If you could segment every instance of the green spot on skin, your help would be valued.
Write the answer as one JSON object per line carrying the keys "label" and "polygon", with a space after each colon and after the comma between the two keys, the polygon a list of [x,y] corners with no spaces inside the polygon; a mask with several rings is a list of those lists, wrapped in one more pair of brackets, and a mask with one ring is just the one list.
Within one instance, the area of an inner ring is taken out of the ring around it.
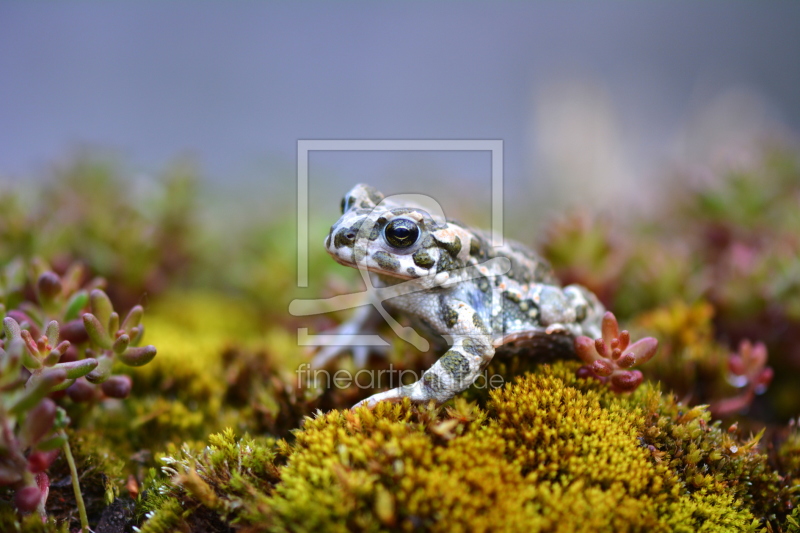
{"label": "green spot on skin", "polygon": [[483,355],[479,347],[470,339],[465,339],[462,343],[462,349],[466,352],[474,356],[482,357]]}
{"label": "green spot on skin", "polygon": [[424,386],[433,391],[436,392],[443,390],[443,385],[440,379],[437,375],[430,371],[428,371],[423,375],[422,382]]}
{"label": "green spot on skin", "polygon": [[453,328],[458,321],[458,312],[454,308],[448,307],[443,308],[443,319],[448,328]]}
{"label": "green spot on skin", "polygon": [[421,250],[413,254],[412,257],[415,264],[416,265],[421,268],[428,269],[432,268],[434,266],[435,262],[428,252]]}
{"label": "green spot on skin", "polygon": [[462,244],[460,238],[456,235],[454,242],[446,242],[436,239],[439,245],[439,247],[447,251],[453,258],[457,257],[461,250]]}
{"label": "green spot on skin", "polygon": [[350,235],[348,228],[342,228],[338,231],[337,231],[334,237],[334,245],[336,249],[343,247],[352,247],[354,240]]}
{"label": "green spot on skin", "polygon": [[475,256],[479,254],[480,253],[481,245],[479,239],[474,236],[470,238],[470,254],[471,256]]}
{"label": "green spot on skin", "polygon": [[400,262],[391,255],[383,251],[377,251],[372,256],[373,261],[382,269],[388,271],[397,271],[400,267]]}
{"label": "green spot on skin", "polygon": [[488,335],[488,332],[484,323],[482,319],[478,315],[477,313],[473,313],[473,324],[476,329],[480,334],[484,335]]}
{"label": "green spot on skin", "polygon": [[360,264],[366,256],[367,254],[367,250],[362,246],[358,246],[354,248],[354,262],[358,264]]}
{"label": "green spot on skin", "polygon": [[373,225],[373,226],[369,235],[368,238],[371,241],[375,241],[380,235],[380,229],[377,225]]}
{"label": "green spot on skin", "polygon": [[444,369],[453,377],[456,382],[460,382],[465,376],[469,374],[470,368],[469,363],[463,355],[454,350],[450,350],[443,355],[439,360],[439,362]]}
{"label": "green spot on skin", "polygon": [[453,260],[449,254],[440,254],[439,260],[437,264],[437,273],[445,271],[451,271],[457,268],[458,264]]}

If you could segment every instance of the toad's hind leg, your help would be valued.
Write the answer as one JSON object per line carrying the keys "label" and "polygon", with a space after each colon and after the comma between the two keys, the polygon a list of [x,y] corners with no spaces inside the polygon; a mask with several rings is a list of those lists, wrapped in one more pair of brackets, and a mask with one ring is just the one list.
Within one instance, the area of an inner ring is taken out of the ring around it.
{"label": "toad's hind leg", "polygon": [[494,349],[488,330],[472,308],[460,302],[452,309],[458,313],[458,318],[452,326],[453,345],[423,374],[421,379],[409,385],[399,387],[373,395],[357,404],[353,408],[364,406],[372,407],[380,401],[400,401],[404,398],[408,398],[415,402],[424,402],[433,400],[439,403],[444,402],[470,387],[493,357]]}

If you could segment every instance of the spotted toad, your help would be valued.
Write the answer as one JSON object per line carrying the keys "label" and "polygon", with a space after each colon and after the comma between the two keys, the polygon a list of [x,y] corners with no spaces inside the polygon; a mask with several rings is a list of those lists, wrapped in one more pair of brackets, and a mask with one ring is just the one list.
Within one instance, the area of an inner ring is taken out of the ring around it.
{"label": "spotted toad", "polygon": [[[580,335],[599,338],[603,307],[593,294],[580,285],[560,286],[546,261],[522,244],[506,240],[503,246],[493,247],[489,235],[407,203],[400,205],[370,186],[359,184],[348,192],[342,200],[342,214],[324,241],[329,254],[341,264],[367,271],[374,287],[382,288],[382,305],[391,312],[406,315],[419,329],[444,337],[450,347],[417,382],[373,395],[356,405],[374,406],[379,400],[397,401],[407,397],[416,402],[432,400],[443,402],[469,387],[498,352],[522,352],[545,360],[573,353],[573,339]],[[380,307],[360,308],[354,320],[344,324],[339,331],[352,335],[365,331],[380,318]],[[316,355],[314,366],[322,366],[344,350],[329,346]],[[354,354],[365,363],[365,347],[353,347]]]}

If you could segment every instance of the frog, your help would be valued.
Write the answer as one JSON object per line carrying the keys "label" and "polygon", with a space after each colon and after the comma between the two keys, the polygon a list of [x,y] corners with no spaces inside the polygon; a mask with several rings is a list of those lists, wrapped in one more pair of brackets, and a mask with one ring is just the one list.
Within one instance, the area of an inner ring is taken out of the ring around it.
{"label": "frog", "polygon": [[[561,286],[548,261],[523,244],[507,239],[495,247],[490,234],[445,217],[443,213],[432,213],[415,203],[398,201],[365,184],[357,184],[341,200],[341,216],[331,227],[324,241],[325,250],[337,263],[361,270],[373,285],[383,291],[379,305],[361,307],[351,320],[342,324],[338,330],[345,338],[372,331],[380,322],[382,305],[392,315],[404,315],[420,331],[443,340],[444,353],[415,382],[377,393],[355,404],[353,409],[363,406],[372,408],[382,401],[397,402],[407,398],[416,403],[446,402],[471,386],[497,354],[529,356],[544,361],[574,356],[574,338],[579,336],[600,337],[604,307],[593,293],[579,284]],[[366,363],[367,347],[344,345],[325,347],[316,354],[311,366],[321,367],[350,349],[361,367]]]}

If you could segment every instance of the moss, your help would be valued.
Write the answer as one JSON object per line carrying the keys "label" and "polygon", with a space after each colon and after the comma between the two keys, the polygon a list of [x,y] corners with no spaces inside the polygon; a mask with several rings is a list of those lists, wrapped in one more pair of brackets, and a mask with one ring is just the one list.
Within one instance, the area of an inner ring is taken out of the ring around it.
{"label": "moss", "polygon": [[57,523],[57,521],[50,519],[43,523],[38,514],[28,514],[20,519],[14,509],[9,505],[2,505],[0,508],[0,531],[7,533],[68,533],[69,529],[66,523]]}
{"label": "moss", "polygon": [[247,436],[237,440],[229,430],[210,437],[208,446],[198,453],[192,453],[187,445],[180,450],[173,449],[170,456],[163,457],[164,471],[172,476],[171,487],[152,473],[146,488],[149,494],[140,507],[140,513],[145,513],[147,521],[141,529],[143,532],[198,531],[228,531],[226,521],[230,520],[232,524],[256,522],[264,517],[266,494],[277,479],[277,468],[273,463],[275,455],[273,439],[253,439]]}
{"label": "moss", "polygon": [[[148,504],[160,522],[188,527],[195,514],[252,531],[349,530],[512,531],[757,531],[763,524],[757,517],[766,517],[776,526],[799,499],[769,467],[766,455],[758,451],[757,438],[742,440],[709,421],[708,412],[701,407],[686,410],[648,383],[629,396],[617,396],[595,380],[576,378],[577,363],[558,362],[492,392],[485,407],[459,399],[450,407],[379,404],[374,410],[334,411],[308,419],[291,441],[257,444],[247,437],[237,441],[231,431],[213,437],[210,446],[199,452],[186,448],[167,459],[170,477],[153,480],[156,496]],[[264,461],[257,470],[252,467],[256,455]],[[163,531],[149,522],[146,531]]]}

